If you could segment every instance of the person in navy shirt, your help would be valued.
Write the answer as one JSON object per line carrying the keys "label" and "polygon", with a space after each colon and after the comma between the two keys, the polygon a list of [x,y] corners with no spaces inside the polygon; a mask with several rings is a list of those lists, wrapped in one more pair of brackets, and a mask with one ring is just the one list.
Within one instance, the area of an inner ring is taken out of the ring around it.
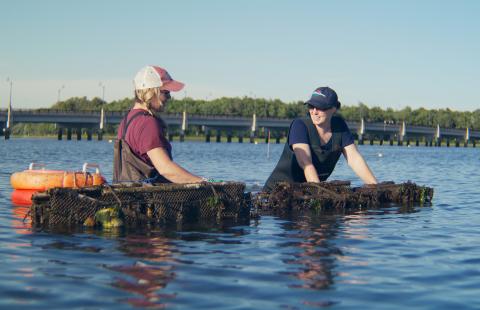
{"label": "person in navy shirt", "polygon": [[367,184],[376,184],[377,180],[354,144],[354,139],[345,121],[335,113],[341,106],[335,91],[328,87],[318,87],[313,93],[310,99],[305,103],[308,107],[308,113],[306,117],[296,119],[291,123],[286,144],[279,161],[265,184],[264,190],[270,191],[277,182],[316,182],[325,181],[333,171],[341,154],[343,154],[352,170]]}

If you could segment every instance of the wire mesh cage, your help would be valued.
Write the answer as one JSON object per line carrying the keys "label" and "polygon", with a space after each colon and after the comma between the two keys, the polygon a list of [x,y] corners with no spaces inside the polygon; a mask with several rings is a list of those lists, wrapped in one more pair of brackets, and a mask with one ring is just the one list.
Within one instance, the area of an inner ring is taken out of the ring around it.
{"label": "wire mesh cage", "polygon": [[171,222],[188,222],[200,220],[210,220],[219,221],[227,219],[249,218],[251,195],[245,192],[245,184],[238,182],[223,182],[221,183],[174,184],[159,184],[147,186],[139,184],[119,185],[105,185],[93,187],[72,189],[62,188],[55,188],[33,196],[33,204],[31,208],[32,224],[37,227],[49,227],[83,225],[91,226],[99,224],[105,225],[116,219],[125,225],[164,224]]}
{"label": "wire mesh cage", "polygon": [[351,187],[349,181],[330,181],[332,182],[310,183],[292,183],[280,182],[269,192],[263,192],[259,193],[255,196],[254,203],[255,209],[262,213],[273,213],[280,214],[293,211],[299,211],[312,210],[316,211],[335,210],[341,210],[359,208],[377,207],[387,203],[414,204],[416,203],[421,204],[430,203],[433,197],[433,188],[417,185],[411,182],[396,184],[392,182],[386,182],[374,185],[365,185],[361,187]]}

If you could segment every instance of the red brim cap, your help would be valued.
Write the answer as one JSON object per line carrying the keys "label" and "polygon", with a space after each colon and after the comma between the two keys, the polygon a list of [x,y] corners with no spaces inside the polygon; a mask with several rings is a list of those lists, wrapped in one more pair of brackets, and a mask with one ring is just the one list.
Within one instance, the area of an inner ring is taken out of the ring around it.
{"label": "red brim cap", "polygon": [[183,83],[173,80],[169,73],[164,69],[160,67],[156,66],[152,66],[152,67],[158,74],[162,82],[162,84],[161,88],[166,90],[175,92],[180,90],[183,89],[184,85]]}
{"label": "red brim cap", "polygon": [[184,83],[179,82],[174,80],[172,80],[164,82],[161,88],[172,92],[176,92],[182,90],[184,87]]}

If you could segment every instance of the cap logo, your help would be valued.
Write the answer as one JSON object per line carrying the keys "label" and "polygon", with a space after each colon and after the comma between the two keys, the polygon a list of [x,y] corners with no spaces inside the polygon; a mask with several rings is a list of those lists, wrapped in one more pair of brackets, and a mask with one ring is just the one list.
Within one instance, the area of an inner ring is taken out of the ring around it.
{"label": "cap logo", "polygon": [[326,98],[326,97],[323,93],[322,94],[320,90],[315,90],[317,91],[314,91],[312,95],[317,95],[322,96]]}

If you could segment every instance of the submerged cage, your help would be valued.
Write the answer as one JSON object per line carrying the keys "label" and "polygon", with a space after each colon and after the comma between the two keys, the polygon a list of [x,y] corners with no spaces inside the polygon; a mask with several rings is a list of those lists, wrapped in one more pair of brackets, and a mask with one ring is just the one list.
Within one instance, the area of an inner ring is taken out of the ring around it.
{"label": "submerged cage", "polygon": [[119,185],[103,185],[94,187],[73,189],[61,188],[54,188],[42,193],[34,195],[31,210],[32,224],[37,227],[49,228],[60,227],[69,227],[78,225],[93,226],[100,225],[105,226],[130,226],[150,224],[161,224],[208,220],[218,221],[228,219],[248,218],[250,211],[250,194],[245,192],[245,184],[237,182],[223,182],[221,183],[174,184],[159,184],[147,186],[141,184]]}
{"label": "submerged cage", "polygon": [[349,181],[330,181],[332,182],[308,183],[292,183],[280,182],[269,192],[262,192],[255,196],[254,204],[260,213],[271,213],[282,214],[293,211],[310,211],[341,210],[358,208],[377,207],[387,203],[412,204],[418,203],[419,204],[430,203],[433,197],[433,188],[417,185],[411,182],[396,184],[392,182],[386,182],[374,185],[365,185],[361,187],[351,187]]}

